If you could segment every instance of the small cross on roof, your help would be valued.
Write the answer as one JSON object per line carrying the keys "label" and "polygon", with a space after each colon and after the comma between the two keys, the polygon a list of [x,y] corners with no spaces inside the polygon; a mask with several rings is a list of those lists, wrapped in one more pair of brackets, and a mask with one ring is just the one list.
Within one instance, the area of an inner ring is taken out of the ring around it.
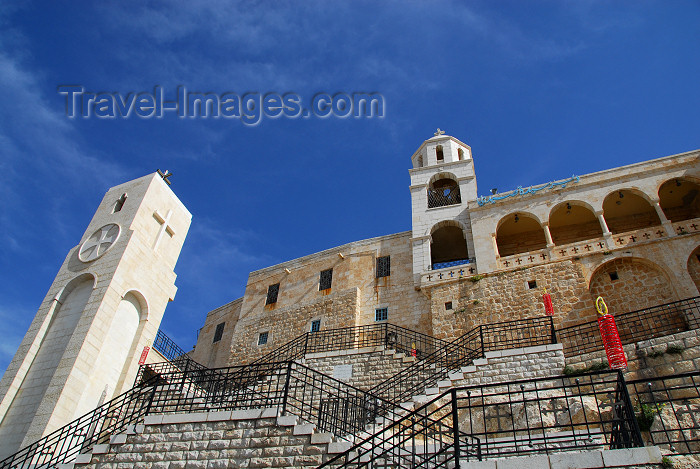
{"label": "small cross on roof", "polygon": [[164,171],[164,172],[159,169],[157,169],[157,172],[166,183],[166,184],[170,186],[171,184],[171,182],[168,178],[172,176],[172,173],[167,170]]}
{"label": "small cross on roof", "polygon": [[445,131],[444,131],[439,128],[437,128],[437,131],[433,134],[436,136],[437,136],[445,134]]}

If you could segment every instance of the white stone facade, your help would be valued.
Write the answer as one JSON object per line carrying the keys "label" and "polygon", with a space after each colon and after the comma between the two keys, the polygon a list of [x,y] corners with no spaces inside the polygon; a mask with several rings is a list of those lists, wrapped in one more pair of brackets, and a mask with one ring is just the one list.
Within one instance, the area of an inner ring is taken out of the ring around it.
{"label": "white stone facade", "polygon": [[176,290],[174,268],[191,222],[191,214],[156,173],[114,187],[107,192],[80,241],[68,254],[8,369],[0,382],[0,459],[14,452],[87,412],[131,386],[138,368],[138,360],[144,347],[152,344],[168,302],[174,298]]}

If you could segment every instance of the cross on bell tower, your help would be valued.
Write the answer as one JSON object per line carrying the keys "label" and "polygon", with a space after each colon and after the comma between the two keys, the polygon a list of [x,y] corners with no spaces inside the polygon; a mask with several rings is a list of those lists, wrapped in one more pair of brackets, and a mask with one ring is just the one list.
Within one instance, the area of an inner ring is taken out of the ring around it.
{"label": "cross on bell tower", "polygon": [[[412,241],[414,285],[420,289],[423,281],[429,283],[436,278],[443,279],[449,277],[449,271],[441,275],[440,270],[444,268],[456,268],[475,269],[473,256],[474,250],[468,202],[477,198],[475,175],[471,148],[456,138],[446,134],[442,129],[437,128],[432,137],[425,141],[411,158],[414,167],[410,170],[413,223]],[[429,279],[425,274],[431,274]]]}
{"label": "cross on bell tower", "polygon": [[[140,351],[154,342],[166,306],[176,294],[174,267],[191,222],[191,215],[168,186],[167,173],[159,172],[113,187],[107,192],[79,242],[68,254],[21,344],[0,383],[0,460],[86,413],[130,387],[136,376]],[[156,232],[154,218],[160,225]],[[163,242],[166,233],[169,242]]]}

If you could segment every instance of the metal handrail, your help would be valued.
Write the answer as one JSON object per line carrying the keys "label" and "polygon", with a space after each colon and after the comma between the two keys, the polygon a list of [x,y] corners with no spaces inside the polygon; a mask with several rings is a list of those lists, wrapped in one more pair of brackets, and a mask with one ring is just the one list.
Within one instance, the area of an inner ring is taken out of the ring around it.
{"label": "metal handrail", "polygon": [[420,359],[433,353],[440,348],[447,346],[450,342],[440,339],[390,323],[383,323],[323,330],[315,332],[307,332],[265,355],[255,360],[251,364],[270,362],[281,362],[299,359],[311,353],[320,353],[341,350],[383,346],[408,355],[413,355]]}
{"label": "metal handrail", "polygon": [[627,381],[627,386],[630,393],[636,401],[635,409],[638,413],[640,423],[644,425],[642,431],[649,444],[661,447],[670,451],[675,454],[691,454],[700,452],[700,371]]}
{"label": "metal handrail", "polygon": [[[621,314],[614,314],[615,320],[622,344],[627,344],[684,331],[700,328],[700,296],[689,298]],[[574,354],[578,355],[601,350],[603,345],[598,329],[597,321],[590,321],[556,330],[563,347],[564,355]]]}
{"label": "metal handrail", "polygon": [[186,351],[180,347],[160,329],[159,329],[153,344],[153,348],[159,352],[165,358],[170,361],[172,361],[186,355]]}
{"label": "metal handrail", "polygon": [[370,391],[392,402],[399,403],[421,392],[426,388],[434,385],[452,371],[472,363],[475,359],[483,357],[485,352],[499,350],[556,343],[556,334],[551,316],[502,322],[477,326],[444,347],[405,368],[383,382],[371,388]]}
{"label": "metal handrail", "polygon": [[[643,441],[622,373],[618,371],[599,371],[572,377],[564,376],[504,382],[449,389],[409,414],[404,416],[324,463],[318,467],[351,468],[372,467],[374,458],[380,458],[390,464],[415,468],[429,459],[433,464],[428,467],[460,467],[460,462],[527,454],[604,448],[617,449],[643,446]],[[413,464],[400,464],[413,453],[414,459],[418,448],[418,461]],[[420,424],[424,418],[448,428],[433,429],[433,424]]]}
{"label": "metal handrail", "polygon": [[47,468],[69,462],[79,454],[87,452],[95,445],[107,442],[112,434],[125,429],[129,425],[135,424],[150,411],[150,407],[156,388],[157,379],[153,379],[147,383],[133,388],[49,434],[8,457],[0,461],[0,469],[18,467]]}

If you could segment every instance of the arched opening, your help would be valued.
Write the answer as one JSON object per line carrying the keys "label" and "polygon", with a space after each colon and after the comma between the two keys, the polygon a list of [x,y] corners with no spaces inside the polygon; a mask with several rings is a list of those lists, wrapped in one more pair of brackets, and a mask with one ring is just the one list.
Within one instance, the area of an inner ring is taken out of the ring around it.
{"label": "arched opening", "polygon": [[56,308],[50,320],[49,325],[26,375],[23,380],[17,393],[5,415],[0,430],[0,454],[10,454],[18,450],[44,397],[66,351],[70,340],[92,293],[95,279],[92,275],[83,274],[69,282],[55,300]]}
{"label": "arched opening", "polygon": [[687,269],[698,291],[700,294],[700,246],[698,246],[693,252],[688,259],[687,264]]}
{"label": "arched opening", "polygon": [[128,292],[122,299],[113,315],[110,319],[108,328],[103,340],[98,354],[93,365],[92,372],[85,382],[85,387],[75,412],[74,416],[80,416],[111,398],[115,393],[119,380],[126,367],[127,362],[141,317],[142,311],[142,301],[133,292]]}
{"label": "arched opening", "polygon": [[700,192],[700,186],[692,181],[682,178],[677,178],[666,182],[661,186],[658,193],[661,207],[667,219],[672,222],[677,222],[696,218],[700,218],[700,197],[697,196]]}
{"label": "arched opening", "polygon": [[441,145],[437,145],[436,148],[436,157],[438,162],[442,162],[444,161],[444,157],[443,148]]}
{"label": "arched opening", "polygon": [[469,263],[469,257],[464,233],[461,227],[455,224],[450,224],[443,222],[442,226],[436,225],[431,234],[431,269],[438,269],[458,265]]}
{"label": "arched opening", "polygon": [[601,226],[596,216],[591,209],[575,201],[569,201],[561,204],[556,207],[550,212],[549,223],[549,227],[552,240],[555,245],[564,245],[577,242],[601,237],[603,233]]}
{"label": "arched opening", "polygon": [[427,192],[428,202],[428,207],[431,208],[452,205],[461,203],[461,198],[459,186],[457,181],[443,175],[439,179],[430,182]]}
{"label": "arched opening", "polygon": [[532,215],[525,213],[508,214],[499,223],[496,235],[496,241],[500,257],[503,257],[538,250],[546,248],[546,240],[543,229],[539,221]]}
{"label": "arched opening", "polygon": [[594,273],[590,280],[589,290],[594,300],[599,296],[603,297],[608,306],[610,313],[616,316],[625,313],[673,301],[677,299],[672,286],[666,275],[660,267],[648,261],[635,258],[618,258],[601,265]]}
{"label": "arched opening", "polygon": [[615,234],[638,230],[662,224],[655,210],[648,200],[633,191],[624,189],[613,192],[606,197],[603,204],[604,217],[607,225],[611,233]]}
{"label": "arched opening", "polygon": [[[589,290],[594,300],[600,295],[605,301],[611,314],[617,317],[618,326],[624,341],[642,340],[683,331],[688,328],[684,313],[680,308],[670,305],[662,310],[663,317],[657,318],[646,316],[642,313],[628,316],[623,320],[619,318],[622,314],[642,310],[677,300],[672,284],[664,271],[657,265],[645,259],[633,258],[618,258],[601,265],[592,275]],[[598,315],[592,312],[591,318]]]}
{"label": "arched opening", "polygon": [[462,148],[458,148],[458,156],[460,161],[463,160],[464,160],[464,152]]}

